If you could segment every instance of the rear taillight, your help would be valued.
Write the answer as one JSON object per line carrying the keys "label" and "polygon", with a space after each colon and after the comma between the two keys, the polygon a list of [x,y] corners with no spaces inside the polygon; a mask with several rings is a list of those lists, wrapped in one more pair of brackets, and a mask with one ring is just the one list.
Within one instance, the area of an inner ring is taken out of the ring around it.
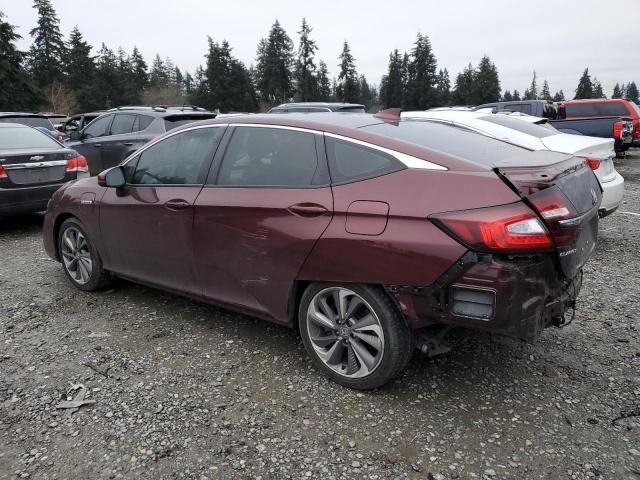
{"label": "rear taillight", "polygon": [[569,226],[562,226],[563,220],[568,220],[577,216],[575,208],[562,192],[556,187],[551,187],[529,196],[527,199],[540,214],[549,228],[554,239],[557,245],[566,245],[574,242],[579,232]]}
{"label": "rear taillight", "polygon": [[621,139],[622,137],[623,126],[623,122],[621,121],[617,121],[613,123],[613,135],[614,139]]}
{"label": "rear taillight", "polygon": [[8,178],[6,171],[2,165],[0,165],[0,179],[3,178]]}
{"label": "rear taillight", "polygon": [[88,164],[86,159],[83,155],[79,155],[68,159],[66,165],[66,172],[88,172]]}
{"label": "rear taillight", "polygon": [[587,157],[582,157],[580,158],[584,158],[584,159],[586,163],[591,169],[595,171],[599,168],[601,164],[601,160],[599,159]]}
{"label": "rear taillight", "polygon": [[435,224],[467,246],[476,251],[486,251],[515,252],[548,249],[553,246],[552,238],[543,223],[534,212],[529,209],[524,203],[517,203],[487,208],[461,211],[438,214],[430,217]]}

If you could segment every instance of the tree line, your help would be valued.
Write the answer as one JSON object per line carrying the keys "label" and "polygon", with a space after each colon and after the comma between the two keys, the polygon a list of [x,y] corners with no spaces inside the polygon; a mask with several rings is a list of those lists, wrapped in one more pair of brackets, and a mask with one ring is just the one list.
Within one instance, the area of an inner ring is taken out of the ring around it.
{"label": "tree line", "polygon": [[[390,52],[387,68],[378,88],[357,71],[356,60],[347,41],[336,59],[337,76],[330,77],[328,64],[316,56],[318,48],[312,34],[313,30],[303,17],[298,35],[298,48],[277,20],[257,47],[255,64],[248,66],[234,56],[228,40],[217,41],[210,37],[204,63],[191,72],[183,71],[170,59],[156,54],[149,65],[136,46],[130,53],[120,48],[115,51],[103,43],[97,51],[84,38],[77,25],[65,39],[60,29],[59,20],[50,0],[33,0],[38,19],[30,34],[33,41],[28,52],[19,51],[16,44],[20,37],[1,11],[0,14],[0,110],[47,110],[70,114],[79,111],[93,111],[123,105],[146,104],[195,104],[212,110],[254,112],[288,101],[332,101],[364,104],[368,110],[387,107],[400,107],[404,109],[423,109],[451,105],[474,105],[501,100],[540,99],[565,100],[562,89],[552,96],[547,80],[539,90],[536,71],[531,83],[521,96],[518,90],[502,92],[497,68],[488,56],[484,55],[476,66],[470,64],[457,74],[452,85],[447,68],[439,67],[428,35],[418,33],[411,49],[402,53],[397,49]],[[599,81],[585,69],[575,93],[575,98],[606,98]],[[638,89],[634,81],[615,85],[611,98],[628,98],[638,103]]]}

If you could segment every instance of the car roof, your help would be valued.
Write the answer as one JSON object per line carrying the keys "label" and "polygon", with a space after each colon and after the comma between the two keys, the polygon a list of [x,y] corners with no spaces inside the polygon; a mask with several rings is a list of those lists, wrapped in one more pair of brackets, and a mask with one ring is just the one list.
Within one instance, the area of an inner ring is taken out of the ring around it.
{"label": "car roof", "polygon": [[337,108],[365,108],[365,106],[361,104],[350,103],[332,102],[294,102],[290,103],[284,103],[272,108],[279,108],[302,107],[314,107]]}
{"label": "car roof", "polygon": [[146,106],[142,105],[138,106],[121,106],[104,111],[103,113],[124,112],[136,112],[148,114],[155,116],[161,116],[172,115],[181,113],[190,114],[197,113],[210,114],[214,113],[203,108],[191,105],[156,105]]}
{"label": "car roof", "polygon": [[22,124],[17,123],[5,122],[0,122],[0,128],[32,128],[32,127]]}
{"label": "car roof", "polygon": [[44,118],[48,118],[47,116],[39,113],[19,112],[0,112],[0,116],[4,116],[23,117],[29,117]]}
{"label": "car roof", "polygon": [[613,103],[623,101],[628,101],[627,99],[619,98],[610,99],[606,99],[602,98],[603,99],[579,99],[569,100],[561,102],[561,103],[565,104],[570,103]]}

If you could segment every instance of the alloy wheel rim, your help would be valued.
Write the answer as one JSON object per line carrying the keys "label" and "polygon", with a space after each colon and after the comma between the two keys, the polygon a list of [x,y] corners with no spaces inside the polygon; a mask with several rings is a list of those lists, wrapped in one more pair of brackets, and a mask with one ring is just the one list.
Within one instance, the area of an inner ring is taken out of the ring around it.
{"label": "alloy wheel rim", "polygon": [[373,308],[359,295],[345,287],[331,287],[318,292],[311,301],[307,313],[307,327],[308,337],[317,355],[325,365],[342,376],[349,378],[360,378],[368,376],[378,368],[384,355],[384,335],[381,323]]}
{"label": "alloy wheel rim", "polygon": [[91,276],[93,267],[93,262],[87,238],[80,230],[74,227],[69,227],[64,232],[62,236],[61,249],[61,254],[65,268],[73,280],[79,284],[86,284],[89,280]]}

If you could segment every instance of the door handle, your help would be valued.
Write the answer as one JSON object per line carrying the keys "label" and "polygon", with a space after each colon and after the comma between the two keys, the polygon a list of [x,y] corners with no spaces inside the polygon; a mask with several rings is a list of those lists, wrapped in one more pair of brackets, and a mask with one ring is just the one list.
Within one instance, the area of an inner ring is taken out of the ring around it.
{"label": "door handle", "polygon": [[306,217],[314,217],[321,216],[328,212],[327,208],[321,205],[313,203],[299,203],[301,204],[296,204],[289,207],[288,210],[295,215]]}
{"label": "door handle", "polygon": [[178,199],[173,199],[175,200],[170,200],[168,201],[164,204],[165,208],[169,209],[170,210],[183,210],[189,207],[190,207],[190,203],[184,200]]}
{"label": "door handle", "polygon": [[102,145],[100,144],[92,144],[93,147],[97,148],[101,148]]}
{"label": "door handle", "polygon": [[124,142],[123,145],[126,146],[133,146],[133,142]]}

